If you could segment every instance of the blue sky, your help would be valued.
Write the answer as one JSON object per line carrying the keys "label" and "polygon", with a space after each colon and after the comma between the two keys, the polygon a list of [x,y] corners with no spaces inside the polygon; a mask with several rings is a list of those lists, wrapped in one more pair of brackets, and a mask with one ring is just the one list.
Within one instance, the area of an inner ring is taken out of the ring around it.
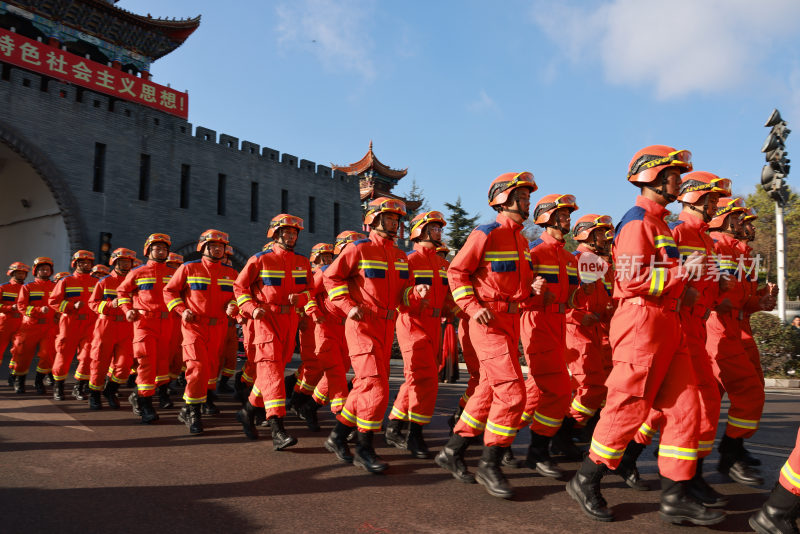
{"label": "blue sky", "polygon": [[616,221],[632,204],[636,190],[624,180],[628,163],[635,151],[649,144],[665,144],[693,151],[695,168],[731,178],[737,193],[750,193],[758,182],[764,157],[759,150],[769,130],[762,125],[774,106],[797,132],[787,140],[789,158],[800,134],[800,3],[795,0],[613,0],[574,2],[507,0],[503,2],[456,1],[300,0],[279,1],[121,0],[117,7],[156,17],[203,16],[199,29],[176,51],[153,64],[153,80],[190,93],[190,122],[323,164],[348,164],[361,158],[373,139],[375,152],[384,164],[410,170],[394,191],[403,194],[415,179],[435,210],[460,196],[466,209],[486,220],[494,217],[485,202],[489,182],[502,172],[531,170],[539,186],[534,199],[550,193],[575,193],[581,213],[609,213]]}

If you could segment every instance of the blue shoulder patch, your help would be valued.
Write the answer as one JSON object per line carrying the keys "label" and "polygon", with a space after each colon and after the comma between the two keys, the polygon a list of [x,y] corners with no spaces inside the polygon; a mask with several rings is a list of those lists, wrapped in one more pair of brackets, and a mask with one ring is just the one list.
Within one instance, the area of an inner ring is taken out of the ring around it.
{"label": "blue shoulder patch", "polygon": [[99,279],[98,282],[101,281],[105,280],[107,278],[111,277],[112,275],[108,274],[110,275],[107,275]]}
{"label": "blue shoulder patch", "polygon": [[477,226],[473,231],[480,231],[487,235],[492,231],[500,226],[500,224],[496,222],[488,224],[486,224]]}
{"label": "blue shoulder patch", "polygon": [[413,254],[418,253],[418,251],[417,250],[414,250],[410,251],[407,255],[407,257],[409,257]]}
{"label": "blue shoulder patch", "polygon": [[132,268],[130,272],[134,271],[143,267],[147,264],[146,263],[145,261],[143,264]]}
{"label": "blue shoulder patch", "polygon": [[576,250],[572,252],[572,253],[573,256],[577,256],[581,253],[577,250]]}
{"label": "blue shoulder patch", "polygon": [[322,265],[318,268],[323,272],[329,267],[330,267],[330,264],[326,265]]}
{"label": "blue shoulder patch", "polygon": [[361,239],[353,242],[352,244],[357,245],[358,245],[371,242],[369,238],[364,238],[366,239]]}
{"label": "blue shoulder patch", "polygon": [[202,259],[198,259],[196,260],[192,260],[184,262],[184,265],[193,264],[202,262]]}
{"label": "blue shoulder patch", "polygon": [[614,244],[616,244],[619,235],[623,227],[630,222],[635,221],[642,221],[646,213],[645,209],[639,206],[634,206],[625,214],[615,229],[614,238]]}
{"label": "blue shoulder patch", "polygon": [[684,221],[680,220],[676,220],[678,221],[675,221],[668,223],[668,227],[672,230],[673,230],[678,226],[684,223]]}
{"label": "blue shoulder patch", "polygon": [[257,258],[269,253],[272,253],[272,249],[267,249],[269,250],[258,252],[253,256]]}
{"label": "blue shoulder patch", "polygon": [[540,238],[539,238],[534,241],[530,243],[529,248],[531,250],[539,245],[544,243],[544,241]]}

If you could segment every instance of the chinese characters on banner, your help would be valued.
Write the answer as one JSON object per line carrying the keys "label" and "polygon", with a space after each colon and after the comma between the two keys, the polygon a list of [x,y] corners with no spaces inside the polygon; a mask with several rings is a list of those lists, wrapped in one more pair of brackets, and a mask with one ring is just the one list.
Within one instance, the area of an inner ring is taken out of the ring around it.
{"label": "chinese characters on banner", "polygon": [[54,78],[140,104],[186,119],[188,118],[188,94],[157,84],[147,81],[135,76],[39,42],[0,28],[0,60]]}

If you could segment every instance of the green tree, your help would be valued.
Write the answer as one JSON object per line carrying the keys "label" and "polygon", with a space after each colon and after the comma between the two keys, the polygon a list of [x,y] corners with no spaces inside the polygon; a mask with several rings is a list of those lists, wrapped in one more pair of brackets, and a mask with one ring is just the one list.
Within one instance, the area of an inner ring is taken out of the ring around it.
{"label": "green tree", "polygon": [[460,195],[454,204],[445,202],[444,204],[449,212],[447,219],[447,241],[450,248],[455,251],[462,247],[471,231],[475,228],[479,215],[470,216],[462,207]]}
{"label": "green tree", "polygon": [[419,208],[413,209],[407,206],[407,220],[410,221],[417,215],[426,211],[430,211],[430,207],[425,197],[423,189],[419,187],[415,179],[414,179],[408,192],[404,195],[406,200],[410,203],[415,202],[420,202]]}

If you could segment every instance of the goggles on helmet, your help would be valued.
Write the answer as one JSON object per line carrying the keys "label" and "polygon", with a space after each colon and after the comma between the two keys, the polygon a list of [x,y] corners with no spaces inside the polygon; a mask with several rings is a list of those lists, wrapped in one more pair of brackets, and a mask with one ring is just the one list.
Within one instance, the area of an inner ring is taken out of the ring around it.
{"label": "goggles on helmet", "polygon": [[690,172],[693,168],[691,161],[692,153],[687,150],[677,150],[665,156],[647,155],[641,156],[631,167],[627,176],[629,178],[645,170],[659,166],[679,166],[685,168]]}

